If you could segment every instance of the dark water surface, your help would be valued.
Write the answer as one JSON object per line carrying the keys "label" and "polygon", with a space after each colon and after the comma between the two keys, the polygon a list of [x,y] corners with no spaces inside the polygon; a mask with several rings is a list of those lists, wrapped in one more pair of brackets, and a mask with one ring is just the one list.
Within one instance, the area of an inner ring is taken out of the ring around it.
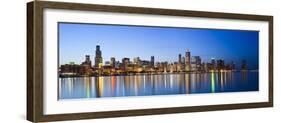
{"label": "dark water surface", "polygon": [[66,99],[89,98],[113,97],[132,96],[159,95],[184,94],[209,93],[228,92],[259,91],[258,84],[258,72],[249,72],[223,72],[201,73],[177,74],[170,74],[148,75],[117,76],[90,77],[59,78],[59,99]]}

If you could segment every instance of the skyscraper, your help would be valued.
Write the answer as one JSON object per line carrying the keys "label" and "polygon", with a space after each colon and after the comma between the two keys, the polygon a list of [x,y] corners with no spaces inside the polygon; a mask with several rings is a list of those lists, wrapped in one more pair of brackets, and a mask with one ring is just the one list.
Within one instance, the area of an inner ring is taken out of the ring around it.
{"label": "skyscraper", "polygon": [[116,63],[115,57],[111,57],[110,61],[110,65],[113,67],[115,67]]}
{"label": "skyscraper", "polygon": [[154,67],[154,61],[155,63],[154,58],[154,56],[151,56],[151,62],[150,60],[151,64],[150,62],[151,67]]}
{"label": "skyscraper", "polygon": [[81,65],[85,65],[92,66],[90,58],[90,55],[86,55],[85,57],[85,61],[81,63],[83,64]]}
{"label": "skyscraper", "polygon": [[99,64],[102,64],[102,53],[100,49],[100,46],[98,45],[96,45],[95,59],[95,67],[99,67]]}
{"label": "skyscraper", "polygon": [[187,50],[185,54],[185,71],[190,71],[190,52],[187,48]]}
{"label": "skyscraper", "polygon": [[178,62],[180,65],[182,61],[181,57],[182,58],[181,54],[179,54],[178,58]]}
{"label": "skyscraper", "polygon": [[216,63],[215,58],[212,58],[211,61],[211,68],[212,70],[216,70]]}
{"label": "skyscraper", "polygon": [[193,56],[191,59],[191,70],[193,71],[197,71],[201,70],[201,60],[200,56]]}
{"label": "skyscraper", "polygon": [[184,56],[180,59],[182,60],[181,62],[184,66],[185,62],[185,57]]}
{"label": "skyscraper", "polygon": [[218,59],[217,62],[217,69],[220,70],[224,69],[225,67],[224,60],[222,59]]}
{"label": "skyscraper", "polygon": [[128,58],[123,58],[122,61],[123,70],[127,70],[126,69],[130,63],[130,59]]}
{"label": "skyscraper", "polygon": [[133,59],[133,63],[136,65],[140,65],[140,60],[141,62],[140,57],[136,57]]}

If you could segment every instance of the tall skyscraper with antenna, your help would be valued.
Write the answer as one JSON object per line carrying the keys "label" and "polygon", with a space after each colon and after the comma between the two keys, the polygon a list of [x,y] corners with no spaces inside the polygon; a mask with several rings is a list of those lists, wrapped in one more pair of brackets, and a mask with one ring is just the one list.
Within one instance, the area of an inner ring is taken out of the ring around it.
{"label": "tall skyscraper with antenna", "polygon": [[95,67],[99,67],[99,64],[102,64],[102,51],[100,49],[100,45],[98,45],[100,44],[96,45],[95,58]]}

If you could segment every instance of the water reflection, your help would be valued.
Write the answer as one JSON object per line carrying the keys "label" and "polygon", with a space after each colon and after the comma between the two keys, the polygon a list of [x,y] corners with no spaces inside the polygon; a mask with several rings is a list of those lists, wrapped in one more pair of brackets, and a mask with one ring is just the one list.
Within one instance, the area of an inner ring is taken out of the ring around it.
{"label": "water reflection", "polygon": [[247,71],[235,72],[221,71],[223,72],[198,73],[182,74],[170,74],[148,75],[119,76],[87,77],[61,78],[59,80],[59,99],[91,98],[110,97],[133,96],[158,95],[183,94],[209,93],[226,92],[253,91],[258,91],[258,72],[251,72]]}

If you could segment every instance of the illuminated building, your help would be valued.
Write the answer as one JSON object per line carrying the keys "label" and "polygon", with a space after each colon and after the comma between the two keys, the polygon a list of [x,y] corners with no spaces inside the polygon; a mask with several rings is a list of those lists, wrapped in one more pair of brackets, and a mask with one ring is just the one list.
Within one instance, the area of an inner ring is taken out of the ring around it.
{"label": "illuminated building", "polygon": [[103,73],[101,74],[106,75],[110,75],[115,73],[115,69],[111,66],[109,60],[108,63],[102,66],[102,71]]}
{"label": "illuminated building", "polygon": [[99,67],[100,64],[102,64],[102,51],[101,53],[100,46],[98,45],[96,46],[95,59],[95,67]]}
{"label": "illuminated building", "polygon": [[133,59],[133,63],[137,65],[140,65],[140,57],[136,57]]}
{"label": "illuminated building", "polygon": [[185,71],[190,71],[190,54],[189,50],[187,50],[185,56]]}
{"label": "illuminated building", "polygon": [[210,70],[214,70],[213,64],[211,63],[206,63],[205,66],[206,64],[205,71],[206,72],[210,72]]}
{"label": "illuminated building", "polygon": [[224,60],[220,59],[218,59],[217,62],[217,70],[221,70],[225,68]]}
{"label": "illuminated building", "polygon": [[123,70],[126,71],[126,68],[129,66],[130,60],[129,58],[123,58],[122,61]]}
{"label": "illuminated building", "polygon": [[193,56],[191,59],[191,70],[194,71],[200,71],[201,69],[201,60],[200,56]]}
{"label": "illuminated building", "polygon": [[[155,57],[153,56],[150,57],[150,60],[142,60],[138,57],[133,58],[133,61],[130,61],[130,58],[123,58],[121,62],[116,60],[115,57],[110,57],[110,60],[103,63],[102,52],[97,44],[95,54],[95,63],[93,67],[91,62],[90,55],[85,55],[85,60],[80,65],[73,63],[66,64],[59,67],[59,75],[68,77],[69,76],[96,76],[119,75],[135,74],[144,73],[164,73],[171,72],[169,73],[180,72],[215,72],[229,70],[235,70],[235,65],[232,60],[229,64],[225,64],[224,60],[220,59],[217,60],[213,57],[210,62],[202,62],[201,57],[199,56],[192,56],[189,50],[185,51],[185,56],[182,56],[182,54],[178,54],[178,57],[176,61],[162,61],[155,61]],[[241,60],[241,70],[247,70],[247,65],[246,60]]]}
{"label": "illuminated building", "polygon": [[171,74],[174,70],[173,63],[172,63],[168,65],[169,71]]}
{"label": "illuminated building", "polygon": [[183,65],[181,64],[185,62],[182,62],[182,57],[180,53],[178,56],[178,58],[177,71],[180,72],[182,71],[182,67]]}
{"label": "illuminated building", "polygon": [[130,59],[128,58],[123,58],[122,60],[122,64],[126,66],[127,65],[129,65],[130,61]]}
{"label": "illuminated building", "polygon": [[81,63],[83,64],[80,65],[80,74],[85,75],[91,75],[93,71],[92,68],[91,59],[90,61],[90,56],[88,55],[85,56],[85,61]]}
{"label": "illuminated building", "polygon": [[75,75],[79,75],[80,73],[80,65],[78,65],[73,62],[73,63],[62,65],[60,67],[60,75],[68,76]]}
{"label": "illuminated building", "polygon": [[211,66],[212,64],[211,68],[212,70],[216,70],[216,63],[215,58],[212,58],[211,61]]}
{"label": "illuminated building", "polygon": [[81,65],[85,65],[92,66],[90,58],[90,56],[88,55],[85,56],[85,61],[81,63],[83,64]]}
{"label": "illuminated building", "polygon": [[204,63],[203,65],[202,63],[203,69],[204,72],[209,72],[209,67],[210,63]]}

